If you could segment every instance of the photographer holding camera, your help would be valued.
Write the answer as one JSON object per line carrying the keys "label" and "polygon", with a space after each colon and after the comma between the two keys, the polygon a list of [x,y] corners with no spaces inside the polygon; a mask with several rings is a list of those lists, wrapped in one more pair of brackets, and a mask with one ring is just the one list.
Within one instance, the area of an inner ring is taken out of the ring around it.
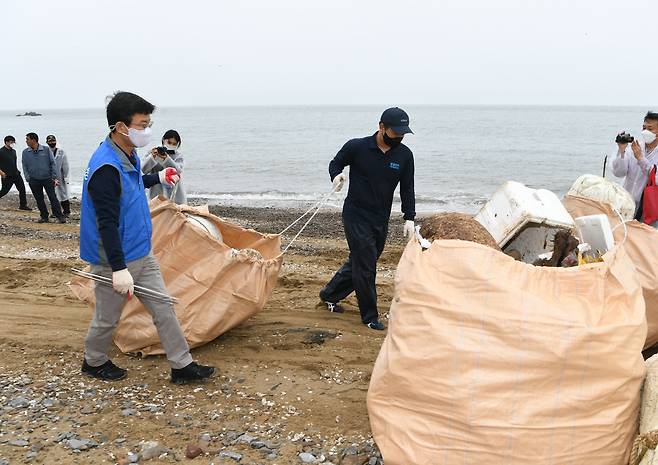
{"label": "photographer holding camera", "polygon": [[[161,141],[162,145],[154,148],[142,159],[142,170],[143,174],[153,174],[169,167],[176,169],[180,175],[184,167],[184,159],[182,154],[179,150],[181,143],[181,139],[179,134],[176,130],[170,129],[164,133]],[[149,198],[152,199],[161,194],[168,198],[177,204],[187,204],[185,188],[180,180],[175,191],[175,198],[171,198],[173,188],[159,184],[152,186],[149,190]]]}
{"label": "photographer holding camera", "polygon": [[[638,140],[625,132],[620,133],[616,139],[618,150],[612,164],[614,176],[625,178],[623,186],[632,196],[636,204],[636,213],[635,217],[638,221],[642,221],[642,196],[649,179],[649,174],[653,167],[658,164],[658,112],[649,111],[645,117],[641,134],[643,140]],[[652,226],[658,227],[655,222]]]}

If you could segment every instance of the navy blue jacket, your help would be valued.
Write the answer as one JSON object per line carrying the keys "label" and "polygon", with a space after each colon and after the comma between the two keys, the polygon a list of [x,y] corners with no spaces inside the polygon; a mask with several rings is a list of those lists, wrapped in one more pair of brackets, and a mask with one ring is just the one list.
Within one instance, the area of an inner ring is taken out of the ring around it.
{"label": "navy blue jacket", "polygon": [[404,143],[383,153],[376,143],[376,135],[349,140],[329,164],[329,173],[332,181],[346,166],[350,166],[349,177],[349,188],[343,209],[343,218],[380,224],[389,222],[394,192],[399,182],[400,186],[401,208],[405,220],[413,220],[415,216],[414,169],[413,153]]}

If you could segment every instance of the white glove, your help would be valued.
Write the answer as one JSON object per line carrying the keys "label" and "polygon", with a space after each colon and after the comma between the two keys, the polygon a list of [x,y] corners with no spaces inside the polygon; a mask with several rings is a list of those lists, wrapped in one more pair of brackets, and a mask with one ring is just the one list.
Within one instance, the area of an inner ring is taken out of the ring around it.
{"label": "white glove", "polygon": [[112,279],[113,283],[113,287],[115,291],[121,294],[125,294],[127,293],[129,297],[134,293],[134,283],[133,278],[127,268],[117,271],[113,272]]}
{"label": "white glove", "polygon": [[341,191],[343,186],[346,179],[346,178],[345,174],[341,173],[336,176],[333,180],[333,184],[334,192],[339,192]]}
{"label": "white glove", "polygon": [[408,241],[412,239],[414,236],[415,232],[415,228],[414,221],[412,220],[406,220],[404,226],[403,231],[403,235]]}
{"label": "white glove", "polygon": [[173,186],[179,182],[180,178],[179,174],[175,168],[168,167],[158,172],[159,180],[162,185]]}

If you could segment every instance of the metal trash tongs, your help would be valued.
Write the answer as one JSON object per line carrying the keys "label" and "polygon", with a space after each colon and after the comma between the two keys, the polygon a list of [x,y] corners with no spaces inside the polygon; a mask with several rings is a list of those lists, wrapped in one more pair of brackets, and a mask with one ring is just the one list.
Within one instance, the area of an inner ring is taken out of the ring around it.
{"label": "metal trash tongs", "polygon": [[[136,285],[134,287],[134,294],[139,297],[143,297],[165,303],[178,304],[179,302],[177,298],[163,293],[140,286]],[[71,272],[75,275],[85,278],[90,279],[105,285],[112,286],[113,284],[111,278],[105,277],[81,270],[71,268]]]}

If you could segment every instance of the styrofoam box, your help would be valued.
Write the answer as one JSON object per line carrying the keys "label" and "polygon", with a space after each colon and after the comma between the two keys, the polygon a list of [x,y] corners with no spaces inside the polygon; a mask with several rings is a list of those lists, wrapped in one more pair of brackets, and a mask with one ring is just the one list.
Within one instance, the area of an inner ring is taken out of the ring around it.
{"label": "styrofoam box", "polygon": [[608,217],[604,214],[599,214],[595,215],[583,216],[575,219],[581,242],[589,244],[593,250],[605,253],[614,247],[614,238],[612,229]]}
{"label": "styrofoam box", "polygon": [[575,225],[573,220],[558,197],[553,192],[543,189],[531,189],[520,183],[509,180],[498,189],[476,215],[475,219],[487,229],[494,239],[503,250],[515,249],[521,253],[523,262],[531,263],[541,254],[552,250],[552,240],[556,231],[560,229],[574,230]]}

